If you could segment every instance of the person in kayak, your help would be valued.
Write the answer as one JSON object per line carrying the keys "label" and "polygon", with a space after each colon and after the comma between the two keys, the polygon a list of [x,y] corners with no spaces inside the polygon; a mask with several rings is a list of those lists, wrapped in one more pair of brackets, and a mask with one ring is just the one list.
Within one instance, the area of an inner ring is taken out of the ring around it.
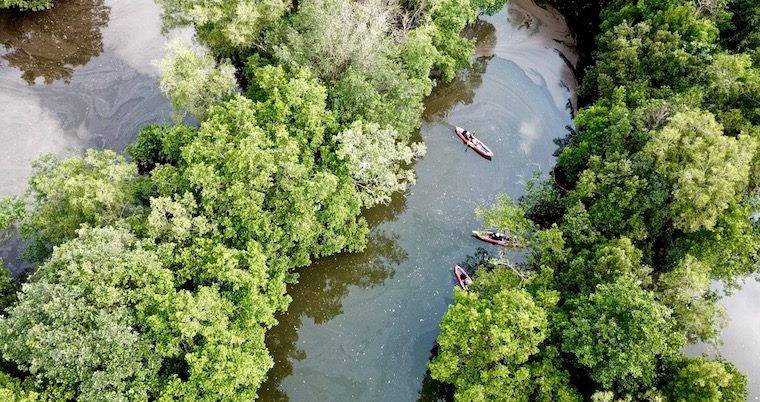
{"label": "person in kayak", "polygon": [[472,280],[468,276],[463,273],[461,275],[460,273],[460,278],[465,286],[468,286],[472,284]]}
{"label": "person in kayak", "polygon": [[467,140],[471,141],[474,140],[474,135],[473,137],[472,133],[465,129],[463,133]]}
{"label": "person in kayak", "polygon": [[499,232],[491,232],[490,234],[489,232],[489,237],[494,240],[501,241],[506,239],[506,235],[503,234]]}

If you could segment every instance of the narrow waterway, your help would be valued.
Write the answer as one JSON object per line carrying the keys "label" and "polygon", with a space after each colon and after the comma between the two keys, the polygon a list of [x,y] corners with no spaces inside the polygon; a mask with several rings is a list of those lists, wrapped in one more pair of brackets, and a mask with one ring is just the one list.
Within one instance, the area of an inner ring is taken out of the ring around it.
{"label": "narrow waterway", "polygon": [[[277,362],[261,392],[262,400],[402,400],[430,399],[436,396],[424,375],[441,316],[452,299],[450,266],[477,254],[482,245],[467,236],[478,223],[472,210],[490,203],[500,191],[518,197],[535,171],[547,172],[553,164],[554,138],[563,136],[569,122],[575,79],[567,63],[575,62],[569,32],[560,15],[524,0],[514,0],[503,13],[482,19],[470,32],[479,42],[475,66],[451,84],[437,88],[429,98],[421,134],[428,146],[428,155],[415,166],[419,180],[407,195],[396,197],[390,205],[369,210],[366,215],[373,228],[369,246],[364,253],[335,256],[302,270],[299,284],[290,287],[294,302],[267,339]],[[154,60],[160,59],[169,36],[190,36],[188,30],[161,34],[160,10],[152,0],[64,0],[46,12],[23,14],[0,10],[0,111],[0,196],[20,194],[25,188],[33,160],[43,153],[76,154],[89,147],[122,150],[144,124],[170,121],[171,109],[157,87]],[[760,284],[750,281],[743,289],[724,301],[730,319],[721,351],[750,377],[750,399],[760,399]],[[452,126],[463,125],[477,132],[497,153],[492,163],[481,159],[453,137]],[[20,268],[13,242],[0,246],[5,265]]]}
{"label": "narrow waterway", "polygon": [[[469,33],[478,39],[476,65],[451,84],[438,87],[428,99],[421,133],[429,152],[415,167],[419,180],[405,197],[397,197],[390,205],[369,211],[368,217],[373,227],[366,252],[329,258],[301,271],[299,283],[289,288],[294,301],[267,338],[276,362],[261,393],[262,400],[374,400],[405,401],[430,398],[431,387],[423,387],[428,359],[438,331],[438,322],[452,299],[453,278],[449,269],[477,252],[482,244],[469,237],[469,231],[479,226],[473,209],[490,204],[497,194],[505,192],[516,198],[522,194],[526,182],[538,171],[547,172],[553,166],[554,138],[565,135],[565,126],[571,123],[570,104],[576,81],[568,64],[575,60],[571,36],[561,16],[524,0],[516,0],[496,16],[482,18]],[[496,153],[491,163],[465,148],[452,134],[455,125],[471,128]]]}

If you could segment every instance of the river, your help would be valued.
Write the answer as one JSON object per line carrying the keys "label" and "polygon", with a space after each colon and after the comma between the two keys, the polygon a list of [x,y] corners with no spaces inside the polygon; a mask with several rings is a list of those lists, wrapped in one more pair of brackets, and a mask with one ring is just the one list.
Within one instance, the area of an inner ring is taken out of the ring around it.
{"label": "river", "polygon": [[[470,230],[479,226],[473,209],[487,205],[502,191],[518,198],[535,171],[547,172],[553,166],[554,138],[563,136],[570,121],[575,80],[569,64],[576,61],[569,32],[560,15],[524,0],[515,0],[502,13],[481,19],[468,33],[479,40],[474,66],[450,84],[439,86],[429,98],[420,135],[428,146],[428,155],[415,165],[419,182],[406,194],[395,197],[389,205],[375,208],[365,213],[372,227],[368,249],[362,253],[341,255],[322,260],[300,272],[299,283],[288,288],[294,301],[267,338],[276,363],[260,393],[263,400],[429,400],[439,396],[426,375],[426,367],[438,330],[437,324],[452,299],[451,265],[490,250],[468,236]],[[151,0],[65,0],[51,10],[31,15],[0,11],[0,117],[0,196],[22,193],[31,171],[30,163],[42,153],[75,154],[88,147],[120,149],[133,140],[142,124],[171,121],[170,106],[157,88],[154,61],[160,58],[168,36],[190,36],[188,31],[160,32],[160,11]],[[760,306],[760,285],[753,281],[725,301],[731,321],[724,334],[723,355],[750,376],[751,395],[756,400],[760,395],[760,328],[756,307]],[[454,124],[470,128],[496,151],[491,163],[466,150],[452,134]],[[19,267],[13,242],[1,249],[8,266]]]}
{"label": "river", "polygon": [[[500,192],[519,198],[535,171],[548,172],[554,164],[555,138],[564,136],[572,117],[569,106],[576,83],[568,62],[575,62],[571,36],[562,18],[555,12],[540,8],[526,0],[515,0],[499,14],[483,18],[467,33],[478,39],[475,66],[450,84],[437,87],[428,99],[421,132],[429,153],[415,165],[418,180],[405,197],[398,197],[389,205],[371,210],[367,213],[372,228],[366,252],[327,258],[302,271],[299,283],[289,288],[294,301],[267,338],[276,363],[261,393],[262,400],[378,400],[403,401],[434,398],[435,387],[423,387],[429,355],[439,331],[438,322],[453,299],[451,267],[475,255],[483,244],[469,236],[470,231],[479,227],[474,208],[488,206]],[[453,126],[463,126],[475,132],[496,153],[491,163],[465,148],[453,134]]]}

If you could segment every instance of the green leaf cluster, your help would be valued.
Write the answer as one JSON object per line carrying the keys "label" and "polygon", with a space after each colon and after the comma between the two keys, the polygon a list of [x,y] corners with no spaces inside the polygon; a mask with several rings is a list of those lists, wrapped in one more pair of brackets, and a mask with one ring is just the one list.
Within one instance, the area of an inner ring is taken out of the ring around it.
{"label": "green leaf cluster", "polygon": [[186,43],[178,39],[168,44],[168,53],[159,64],[161,78],[160,87],[169,99],[179,121],[186,111],[202,121],[207,110],[212,104],[219,103],[233,95],[237,90],[237,84],[234,67],[226,60],[218,64],[210,54],[199,54]]}
{"label": "green leaf cluster", "polygon": [[163,17],[165,28],[171,28],[181,26],[192,26],[195,30],[198,40],[216,54],[228,56],[234,54],[237,50],[251,48],[261,44],[261,32],[276,23],[288,12],[292,5],[290,2],[279,0],[158,0],[157,2],[163,9]]}
{"label": "green leaf cluster", "polygon": [[0,8],[16,8],[23,11],[40,11],[52,8],[54,4],[54,0],[0,0]]}

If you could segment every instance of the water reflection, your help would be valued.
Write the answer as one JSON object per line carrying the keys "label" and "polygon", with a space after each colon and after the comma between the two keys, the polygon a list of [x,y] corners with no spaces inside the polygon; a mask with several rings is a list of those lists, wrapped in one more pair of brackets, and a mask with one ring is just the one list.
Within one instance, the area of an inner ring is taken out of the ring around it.
{"label": "water reflection", "polygon": [[[418,402],[454,402],[454,394],[455,390],[453,385],[442,383],[432,378],[429,369],[423,378],[421,388],[419,394]],[[436,351],[435,347],[431,352],[431,358],[435,355]]]}
{"label": "water reflection", "polygon": [[464,71],[455,79],[448,83],[442,83],[436,86],[426,100],[422,118],[428,122],[445,118],[448,111],[455,105],[460,104],[467,105],[472,104],[477,89],[482,83],[482,77],[485,72],[489,61],[492,57],[494,47],[496,43],[496,29],[494,25],[479,18],[475,23],[467,27],[463,33],[465,37],[475,40],[476,48],[475,53],[476,57],[471,68]]}
{"label": "water reflection", "polygon": [[103,0],[68,0],[57,2],[53,8],[38,12],[21,12],[14,9],[0,10],[0,44],[5,45],[7,53],[1,55],[9,65],[22,71],[22,77],[28,84],[34,85],[40,77],[47,85],[59,79],[68,82],[74,71],[74,67],[84,65],[103,51],[103,40],[101,29],[106,26],[109,20],[110,8],[104,5]]}
{"label": "water reflection", "polygon": [[395,267],[403,263],[408,257],[407,252],[398,246],[398,235],[383,232],[376,227],[379,223],[393,220],[405,209],[406,197],[396,195],[389,204],[373,208],[363,215],[372,229],[365,253],[345,254],[322,259],[299,272],[299,283],[288,287],[293,300],[287,312],[278,317],[279,324],[267,333],[267,345],[275,361],[275,367],[269,371],[267,380],[259,392],[260,399],[271,401],[288,401],[288,396],[280,390],[280,382],[293,373],[293,362],[305,359],[307,353],[297,348],[298,332],[305,319],[310,319],[318,326],[343,313],[343,300],[351,287],[368,288],[381,284],[395,274]]}
{"label": "water reflection", "polygon": [[491,56],[496,45],[497,41],[496,29],[494,25],[482,19],[478,19],[475,23],[468,26],[464,29],[463,34],[466,38],[474,39],[476,44],[474,54],[476,57]]}
{"label": "water reflection", "polygon": [[425,109],[423,113],[423,119],[427,122],[444,119],[453,106],[458,104],[467,105],[471,105],[475,97],[476,91],[482,84],[482,78],[491,57],[480,57],[474,60],[472,67],[466,71],[460,74],[458,78],[448,83],[437,85],[425,102]]}

